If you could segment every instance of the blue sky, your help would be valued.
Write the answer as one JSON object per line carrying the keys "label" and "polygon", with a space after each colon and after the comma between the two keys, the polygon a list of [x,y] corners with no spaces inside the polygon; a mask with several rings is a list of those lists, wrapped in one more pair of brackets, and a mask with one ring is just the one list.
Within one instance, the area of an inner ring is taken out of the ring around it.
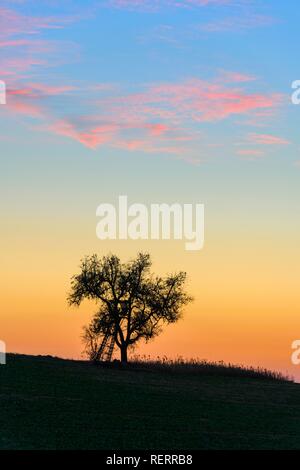
{"label": "blue sky", "polygon": [[[216,277],[231,265],[239,267],[220,281],[219,290],[233,275],[229,310],[236,312],[233,324],[239,323],[239,305],[235,305],[235,284],[241,281],[240,269],[247,278],[245,285],[249,290],[242,300],[247,307],[253,295],[253,310],[264,297],[259,291],[266,285],[270,312],[291,302],[287,311],[277,321],[278,330],[284,331],[289,317],[289,331],[279,339],[281,352],[277,362],[282,367],[289,367],[289,346],[299,328],[295,264],[298,259],[300,147],[299,137],[300,107],[291,104],[291,83],[300,78],[298,58],[300,3],[295,2],[244,0],[105,0],[101,1],[49,0],[2,0],[0,8],[0,77],[7,85],[7,105],[0,106],[1,190],[1,211],[4,224],[2,235],[2,260],[7,273],[14,270],[12,277],[6,275],[7,293],[14,284],[13,277],[31,279],[23,266],[31,266],[32,284],[40,277],[40,261],[45,267],[42,276],[61,303],[50,306],[58,325],[64,308],[66,286],[57,274],[57,269],[66,276],[74,272],[80,257],[94,251],[119,251],[134,253],[139,249],[148,249],[148,245],[100,245],[95,235],[95,209],[102,202],[114,202],[120,194],[127,194],[131,202],[204,202],[206,206],[207,250],[193,258],[168,246],[151,245],[151,250],[163,267],[184,268],[192,275],[194,292],[201,291],[203,279],[207,275],[207,292],[213,290]],[[21,321],[21,317],[34,310],[34,295],[24,288],[22,307],[5,304],[13,321]],[[200,329],[206,337],[222,343],[222,339],[212,335],[204,315]],[[220,319],[217,304],[215,315],[220,323],[220,331],[227,328],[227,318]],[[36,300],[37,305],[49,304],[49,291]],[[236,341],[240,351],[244,331],[237,330]],[[245,340],[248,350],[257,339],[255,335]],[[259,331],[262,312],[255,325],[254,331]],[[274,277],[274,287],[269,288],[269,276]],[[286,290],[279,299],[280,286],[285,286]],[[193,352],[199,351],[196,337]],[[206,352],[213,356],[212,344]],[[249,360],[246,351],[241,360]]]}
{"label": "blue sky", "polygon": [[[125,151],[173,155],[194,164],[228,155],[246,159],[254,159],[274,155],[283,149],[290,155],[290,164],[298,160],[298,146],[295,119],[297,112],[290,104],[291,82],[297,78],[297,16],[299,6],[287,7],[278,1],[267,2],[249,1],[145,1],[57,2],[53,1],[37,2],[29,1],[7,1],[3,3],[1,37],[3,60],[0,72],[7,83],[9,120],[19,119],[28,132],[43,133],[46,141],[50,134],[63,145],[68,138],[101,153],[113,147],[116,154]],[[222,141],[222,153],[216,146],[216,141]]]}
{"label": "blue sky", "polygon": [[[94,164],[93,175],[105,171],[107,176],[103,185],[106,194],[135,187],[142,191],[146,185],[137,183],[145,172],[150,176],[147,197],[151,198],[151,186],[157,174],[166,175],[162,183],[163,195],[176,193],[181,174],[185,174],[186,183],[182,185],[182,197],[192,191],[195,197],[213,198],[228,180],[243,188],[245,175],[262,178],[262,195],[271,176],[278,188],[283,171],[297,184],[300,160],[298,130],[300,108],[291,104],[291,82],[297,78],[297,42],[299,5],[295,2],[289,8],[279,1],[159,1],[155,2],[127,0],[121,1],[24,1],[2,1],[0,38],[2,59],[0,74],[7,86],[7,106],[0,107],[2,153],[10,156],[2,164],[12,172],[16,191],[20,191],[24,175],[35,179],[34,184],[48,189],[47,197],[51,199],[51,186],[47,178],[52,173],[66,176],[70,170],[70,161],[78,162],[78,168],[74,165],[72,178],[79,184],[83,169]],[[116,166],[128,175],[125,186],[120,180],[113,189],[109,183]],[[86,195],[98,187],[87,179],[82,184]],[[2,187],[12,183],[6,177]],[[199,194],[197,181],[201,181],[201,194]],[[195,177],[195,186],[188,184]],[[39,174],[47,166],[47,173]]]}

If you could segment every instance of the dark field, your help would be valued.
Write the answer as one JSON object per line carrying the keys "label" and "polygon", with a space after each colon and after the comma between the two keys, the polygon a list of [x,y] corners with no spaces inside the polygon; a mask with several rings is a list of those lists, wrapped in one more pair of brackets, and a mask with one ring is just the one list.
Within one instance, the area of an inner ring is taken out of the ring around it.
{"label": "dark field", "polygon": [[181,366],[181,371],[148,366],[144,368],[134,364],[130,369],[94,366],[84,362],[67,361],[46,357],[7,355],[7,366],[0,366],[1,405],[0,410],[0,449],[86,449],[129,450],[136,449],[153,450],[226,449],[300,449],[300,385],[269,379],[240,376],[220,370],[215,373],[205,368],[197,373]]}

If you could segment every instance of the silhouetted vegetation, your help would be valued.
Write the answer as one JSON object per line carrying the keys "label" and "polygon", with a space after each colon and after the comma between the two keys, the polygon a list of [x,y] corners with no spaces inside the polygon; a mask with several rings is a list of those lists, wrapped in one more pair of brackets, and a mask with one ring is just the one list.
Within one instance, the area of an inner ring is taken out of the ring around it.
{"label": "silhouetted vegetation", "polygon": [[240,370],[232,377],[228,376],[229,369],[211,365],[197,366],[176,361],[135,362],[127,365],[119,364],[120,370],[110,364],[109,367],[95,366],[87,361],[73,361],[47,357],[33,357],[8,354],[7,365],[0,368],[1,409],[0,414],[0,449],[84,449],[129,450],[133,449],[156,450],[227,449],[300,449],[300,385],[271,379],[261,381],[261,377],[249,378]]}
{"label": "silhouetted vegetation", "polygon": [[121,361],[127,363],[127,350],[143,338],[146,342],[160,334],[163,324],[175,323],[182,316],[182,308],[193,299],[184,292],[186,273],[182,272],[164,277],[154,276],[150,273],[151,263],[150,254],[139,253],[135,259],[123,264],[118,257],[113,255],[105,256],[100,259],[95,255],[86,258],[81,262],[80,273],[72,278],[71,291],[68,299],[70,305],[79,306],[84,299],[89,299],[97,302],[98,308],[89,326],[85,328],[83,337],[86,351],[91,360],[96,361],[102,360],[106,347],[108,360],[110,360],[115,343],[119,347],[121,354]]}
{"label": "silhouetted vegetation", "polygon": [[[170,359],[166,357],[157,357],[155,360],[148,356],[134,356],[129,365],[130,368],[140,370],[148,370],[157,371],[186,374],[193,374],[199,376],[217,376],[245,378],[252,378],[264,380],[272,380],[284,382],[289,382],[293,381],[293,378],[278,372],[259,367],[255,367],[226,363],[222,361],[216,362],[211,362],[204,360],[193,359],[187,360],[183,358],[179,357],[175,359]],[[118,362],[112,363],[112,367],[118,367]],[[108,365],[106,362],[102,365]]]}

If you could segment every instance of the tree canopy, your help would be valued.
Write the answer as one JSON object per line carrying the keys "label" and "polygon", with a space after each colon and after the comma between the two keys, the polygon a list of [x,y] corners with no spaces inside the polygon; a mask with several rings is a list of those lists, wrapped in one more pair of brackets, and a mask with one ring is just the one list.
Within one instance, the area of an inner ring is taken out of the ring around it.
{"label": "tree canopy", "polygon": [[89,299],[97,302],[98,308],[89,326],[85,328],[84,338],[90,355],[93,359],[98,360],[101,339],[105,336],[110,336],[121,350],[121,362],[127,362],[127,350],[143,338],[146,342],[160,333],[163,325],[176,322],[181,316],[183,307],[193,299],[184,290],[186,278],[186,272],[181,272],[163,277],[153,275],[150,270],[152,264],[149,253],[139,253],[136,258],[126,263],[122,263],[116,255],[110,255],[100,258],[96,255],[88,256],[81,261],[80,272],[71,279],[71,290],[68,299],[70,305],[79,306],[84,299]]}

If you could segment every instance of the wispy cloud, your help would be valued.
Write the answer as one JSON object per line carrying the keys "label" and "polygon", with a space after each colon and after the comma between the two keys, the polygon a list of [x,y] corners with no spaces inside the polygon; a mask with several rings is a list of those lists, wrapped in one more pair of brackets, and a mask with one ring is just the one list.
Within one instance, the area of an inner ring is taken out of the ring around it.
{"label": "wispy cloud", "polygon": [[[161,152],[179,155],[186,153],[186,159],[194,160],[193,153],[205,141],[206,148],[211,150],[216,138],[209,137],[224,120],[232,123],[237,119],[247,125],[259,116],[263,120],[265,116],[274,115],[281,103],[281,96],[277,93],[251,91],[252,83],[258,79],[250,73],[222,70],[212,79],[193,78],[174,81],[136,84],[134,89],[121,83],[93,83],[89,78],[84,85],[71,81],[48,80],[36,71],[69,59],[75,48],[72,43],[44,39],[43,30],[61,29],[73,21],[76,17],[32,16],[14,11],[6,7],[0,7],[0,46],[4,50],[0,68],[0,76],[7,79],[7,105],[5,109],[13,115],[29,121],[31,127],[34,119],[36,131],[50,132],[61,138],[70,139],[90,149],[106,146],[132,151]],[[223,0],[168,0],[164,1],[130,0],[110,0],[107,5],[120,8],[158,8],[165,6],[176,8],[195,8],[209,6],[238,6],[239,2]],[[252,134],[252,141],[259,145],[284,145],[283,140],[270,136]],[[245,156],[262,151],[246,147],[238,153]]]}
{"label": "wispy cloud", "polygon": [[241,149],[236,152],[238,156],[251,160],[259,158],[265,156],[265,152],[263,150],[253,149]]}
{"label": "wispy cloud", "polygon": [[244,83],[251,82],[257,80],[257,77],[256,77],[252,75],[246,74],[239,72],[227,71],[221,70],[220,75],[219,81],[223,83]]}
{"label": "wispy cloud", "polygon": [[263,157],[270,154],[274,151],[276,147],[291,145],[290,141],[284,138],[271,134],[263,134],[251,132],[242,140],[244,141],[234,144],[240,148],[236,151],[236,155],[245,159],[252,160]]}
{"label": "wispy cloud", "polygon": [[55,86],[47,84],[41,83],[28,83],[26,88],[20,89],[12,89],[8,90],[8,95],[13,96],[26,96],[32,98],[40,98],[43,96],[57,96],[76,89],[74,86],[66,85],[61,85]]}
{"label": "wispy cloud", "polygon": [[251,133],[248,138],[249,140],[250,141],[256,144],[263,145],[289,145],[290,143],[289,141],[283,138],[277,136],[266,134],[259,134]]}
{"label": "wispy cloud", "polygon": [[69,61],[76,50],[76,46],[67,41],[62,41],[46,40],[41,37],[43,30],[60,29],[76,20],[76,16],[61,16],[57,17],[51,16],[37,16],[27,15],[6,7],[0,6],[0,42],[1,52],[0,73],[1,77],[8,77],[15,82],[23,78],[23,75],[32,71],[37,67],[43,67],[56,64],[62,60],[62,56],[67,57]]}
{"label": "wispy cloud", "polygon": [[124,9],[137,10],[156,11],[166,7],[185,9],[197,8],[201,7],[214,6],[220,6],[233,5],[242,1],[238,2],[235,0],[107,0],[109,1],[104,1],[104,5],[116,8]]}
{"label": "wispy cloud", "polygon": [[73,124],[69,121],[65,120],[59,120],[50,125],[48,129],[59,135],[71,138],[86,146],[87,148],[94,149],[112,140],[117,130],[117,126],[112,124],[105,124],[94,127],[89,127],[87,130],[81,131]]}
{"label": "wispy cloud", "polygon": [[[201,131],[205,123],[212,125],[238,116],[247,118],[259,110],[267,109],[275,113],[280,103],[280,97],[276,94],[263,94],[251,93],[242,88],[236,88],[236,82],[224,84],[220,83],[219,77],[210,82],[195,78],[176,83],[163,83],[146,85],[142,86],[139,92],[127,92],[120,86],[111,91],[109,86],[99,86],[100,95],[97,99],[93,90],[94,101],[92,106],[90,100],[79,102],[78,108],[85,111],[72,116],[68,115],[56,120],[53,112],[51,121],[44,129],[72,139],[91,149],[95,149],[103,145],[124,148],[129,150],[160,151],[175,153],[186,150],[201,140]],[[242,75],[237,73],[236,77],[238,84]],[[25,97],[30,100],[30,93]],[[96,84],[92,89],[98,89]]]}
{"label": "wispy cloud", "polygon": [[0,40],[5,40],[16,35],[21,36],[32,36],[45,29],[54,29],[61,28],[65,24],[71,21],[71,18],[49,17],[40,17],[24,15],[14,10],[4,7],[0,7]]}
{"label": "wispy cloud", "polygon": [[207,23],[199,26],[199,30],[204,32],[211,33],[225,33],[223,32],[233,33],[250,30],[251,29],[270,26],[276,24],[277,22],[273,17],[259,14],[248,13],[241,16],[234,16],[225,18]]}
{"label": "wispy cloud", "polygon": [[15,115],[21,114],[25,117],[36,118],[42,119],[49,115],[49,109],[47,105],[47,98],[61,95],[65,95],[70,91],[74,90],[75,88],[71,86],[62,86],[64,85],[55,86],[42,83],[28,83],[22,88],[7,88],[7,110],[11,113]]}
{"label": "wispy cloud", "polygon": [[[157,83],[141,85],[138,91],[131,92],[120,85],[106,83],[102,84],[91,84],[82,92],[80,86],[62,85],[50,85],[46,83],[28,82],[21,87],[8,89],[7,109],[12,113],[37,119],[43,122],[41,129],[72,139],[92,150],[104,145],[133,150],[143,150],[148,152],[161,151],[172,153],[188,150],[202,139],[203,125],[216,125],[220,122],[238,117],[248,119],[254,114],[267,110],[274,114],[281,103],[281,96],[275,93],[251,93],[245,88],[246,80],[254,78],[243,73],[224,72],[210,81],[197,78],[190,79],[179,82]],[[70,96],[72,100],[72,108],[78,110],[75,114],[64,113],[64,102]],[[266,136],[253,135],[252,139],[260,143],[267,140]],[[52,101],[56,96],[60,96],[58,109],[56,100]],[[221,79],[222,75],[227,76],[225,81]],[[228,82],[231,76],[232,82]]]}

